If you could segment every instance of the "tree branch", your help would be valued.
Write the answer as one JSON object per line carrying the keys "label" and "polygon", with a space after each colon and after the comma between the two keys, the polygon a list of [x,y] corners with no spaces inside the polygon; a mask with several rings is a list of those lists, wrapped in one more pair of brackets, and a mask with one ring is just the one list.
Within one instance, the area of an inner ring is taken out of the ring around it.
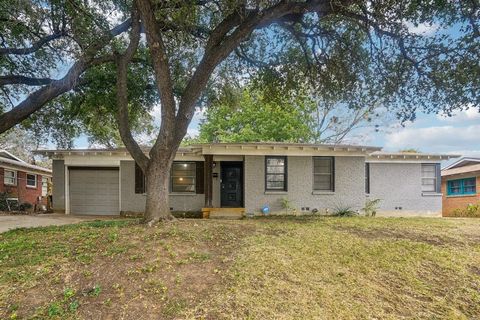
{"label": "tree branch", "polygon": [[129,19],[112,29],[109,33],[100,37],[97,42],[87,49],[84,54],[76,61],[63,78],[53,81],[48,85],[42,87],[32,93],[24,100],[11,110],[0,115],[0,133],[2,133],[24,120],[33,113],[41,108],[48,102],[62,94],[72,89],[77,83],[79,76],[89,67],[93,64],[100,63],[93,56],[104,47],[114,37],[126,31],[130,26],[132,20]]}
{"label": "tree branch", "polygon": [[5,76],[0,76],[0,87],[6,85],[21,84],[31,86],[38,86],[51,84],[54,80],[55,79],[47,78],[36,78],[19,75],[7,75]]}
{"label": "tree branch", "polygon": [[117,67],[116,98],[118,110],[117,115],[117,119],[120,135],[126,147],[136,162],[145,173],[148,165],[148,159],[132,135],[129,121],[128,98],[128,92],[127,79],[128,65],[137,49],[140,37],[140,27],[139,16],[137,10],[133,8],[132,17],[132,28],[130,34],[130,42],[125,52],[116,59]]}
{"label": "tree branch", "polygon": [[66,32],[62,31],[55,33],[47,36],[34,43],[31,47],[25,48],[0,48],[0,55],[5,55],[9,54],[18,55],[27,55],[35,52],[41,48],[41,47],[49,42],[50,42],[59,38],[66,35]]}
{"label": "tree branch", "polygon": [[155,143],[150,152],[151,158],[160,152],[161,145],[164,148],[172,143],[175,135],[175,113],[176,105],[173,93],[173,86],[169,66],[169,62],[164,43],[154,15],[154,10],[149,0],[137,0],[136,3],[141,15],[142,22],[145,27],[147,41],[150,49],[150,53],[152,58],[155,77],[158,90],[160,94],[161,110],[161,123],[160,132]]}

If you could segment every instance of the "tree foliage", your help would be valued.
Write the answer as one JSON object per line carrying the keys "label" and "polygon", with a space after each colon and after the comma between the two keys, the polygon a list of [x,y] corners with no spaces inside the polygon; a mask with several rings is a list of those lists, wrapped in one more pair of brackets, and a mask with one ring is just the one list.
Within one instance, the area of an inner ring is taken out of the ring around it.
{"label": "tree foliage", "polygon": [[263,141],[292,142],[307,142],[313,140],[315,135],[313,128],[313,102],[306,96],[297,97],[294,101],[288,96],[271,98],[260,90],[248,88],[247,89],[229,93],[224,95],[206,109],[205,118],[200,125],[200,131],[198,139],[201,142],[259,142]]}

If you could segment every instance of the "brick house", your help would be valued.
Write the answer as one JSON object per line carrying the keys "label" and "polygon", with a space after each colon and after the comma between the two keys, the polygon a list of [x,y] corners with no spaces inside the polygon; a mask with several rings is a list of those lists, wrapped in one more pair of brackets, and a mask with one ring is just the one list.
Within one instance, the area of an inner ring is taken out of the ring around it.
{"label": "brick house", "polygon": [[[394,153],[382,152],[381,148],[368,146],[284,143],[220,143],[192,145],[179,149],[173,163],[170,175],[169,201],[172,212],[203,212],[205,217],[219,217],[263,214],[266,209],[272,214],[285,214],[284,201],[289,200],[296,214],[329,214],[344,206],[360,212],[368,200],[381,199],[376,215],[391,216],[441,216],[442,202],[440,168],[440,162],[458,156],[420,153]],[[52,159],[53,181],[53,211],[71,214],[115,215],[144,212],[146,202],[145,176],[125,148],[115,149],[43,150],[37,152]]]}
{"label": "brick house", "polygon": [[10,153],[4,150],[0,150],[0,193],[6,193],[7,198],[18,199],[18,204],[29,203],[35,207],[41,204],[47,205],[48,189],[48,185],[51,180],[51,170],[45,168],[30,164],[24,161]]}
{"label": "brick house", "polygon": [[462,215],[459,211],[466,209],[468,205],[473,204],[471,205],[480,204],[480,195],[477,187],[480,183],[480,158],[464,157],[443,169],[441,174],[442,176],[442,184],[441,188],[443,193],[442,200],[442,215],[445,217]]}

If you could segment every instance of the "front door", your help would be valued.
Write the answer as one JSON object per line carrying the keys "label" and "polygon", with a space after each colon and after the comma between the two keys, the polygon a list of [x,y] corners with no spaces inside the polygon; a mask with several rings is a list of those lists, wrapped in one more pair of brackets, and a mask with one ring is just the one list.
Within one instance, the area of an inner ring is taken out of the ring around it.
{"label": "front door", "polygon": [[221,207],[243,207],[243,189],[242,185],[243,177],[243,162],[221,162]]}

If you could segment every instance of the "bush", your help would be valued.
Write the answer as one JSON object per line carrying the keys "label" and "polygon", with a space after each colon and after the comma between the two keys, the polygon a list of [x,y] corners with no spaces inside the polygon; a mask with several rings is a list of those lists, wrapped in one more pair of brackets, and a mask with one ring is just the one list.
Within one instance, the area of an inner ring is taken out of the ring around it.
{"label": "bush", "polygon": [[13,198],[12,196],[5,192],[1,192],[3,193],[0,193],[0,211],[15,211],[20,210],[20,207],[17,201],[9,201],[10,209],[7,203],[7,198]]}
{"label": "bush", "polygon": [[18,209],[21,211],[25,211],[29,210],[33,208],[33,205],[31,203],[25,202],[21,204],[20,204]]}
{"label": "bush", "polygon": [[365,212],[365,216],[376,216],[376,215],[381,199],[374,199],[372,200],[367,200],[365,204],[365,207],[361,210]]}
{"label": "bush", "polygon": [[188,218],[199,219],[203,218],[203,216],[202,212],[192,211],[173,211],[172,214],[174,217],[179,218]]}
{"label": "bush", "polygon": [[8,197],[7,193],[3,192],[1,193],[0,194],[0,211],[8,211],[8,208],[6,200]]}
{"label": "bush", "polygon": [[466,208],[460,209],[455,209],[453,212],[453,216],[460,217],[480,217],[480,203],[476,203],[478,204],[468,204]]}
{"label": "bush", "polygon": [[332,216],[345,217],[349,217],[358,215],[358,213],[348,206],[337,206],[334,210]]}

